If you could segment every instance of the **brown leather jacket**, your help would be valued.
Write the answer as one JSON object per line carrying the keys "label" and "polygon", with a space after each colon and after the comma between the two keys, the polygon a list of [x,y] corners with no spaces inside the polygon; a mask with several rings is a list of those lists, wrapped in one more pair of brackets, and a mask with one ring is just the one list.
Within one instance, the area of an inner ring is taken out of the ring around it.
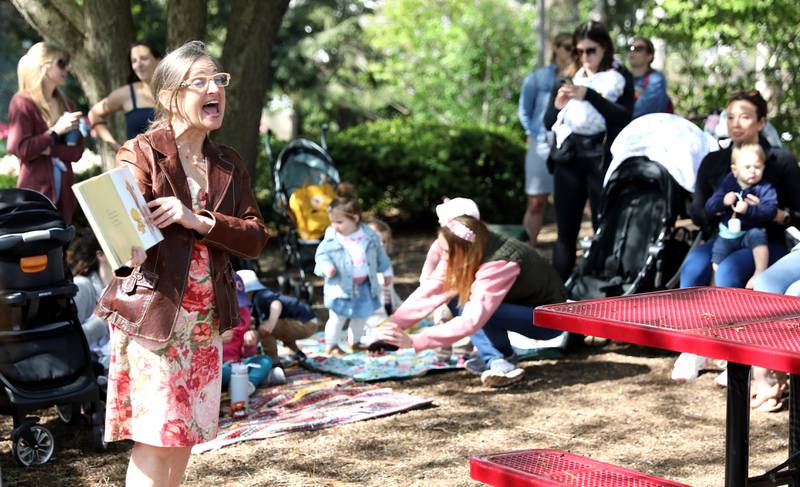
{"label": "brown leather jacket", "polygon": [[[236,151],[206,139],[202,150],[208,161],[208,200],[202,214],[215,220],[210,232],[204,237],[177,224],[162,229],[164,240],[147,251],[147,259],[139,268],[120,268],[97,305],[96,314],[129,335],[160,342],[168,341],[172,333],[184,292],[194,242],[199,239],[208,247],[217,315],[221,332],[239,323],[239,315],[232,267],[229,261],[229,254],[247,258],[257,258],[269,237],[251,188],[249,174]],[[116,166],[126,165],[131,169],[146,200],[175,195],[189,209],[192,205],[186,177],[178,157],[175,139],[172,130],[164,129],[140,135],[126,143],[116,155]]]}

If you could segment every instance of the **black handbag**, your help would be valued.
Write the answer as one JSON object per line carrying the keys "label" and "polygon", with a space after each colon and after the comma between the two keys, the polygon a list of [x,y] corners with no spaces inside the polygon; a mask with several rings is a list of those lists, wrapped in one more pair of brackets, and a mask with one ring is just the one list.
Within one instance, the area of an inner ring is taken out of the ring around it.
{"label": "black handbag", "polygon": [[562,143],[560,147],[558,147],[554,136],[550,146],[550,153],[548,159],[548,167],[552,174],[552,166],[555,164],[561,164],[570,162],[573,158],[575,154],[575,134],[570,134]]}

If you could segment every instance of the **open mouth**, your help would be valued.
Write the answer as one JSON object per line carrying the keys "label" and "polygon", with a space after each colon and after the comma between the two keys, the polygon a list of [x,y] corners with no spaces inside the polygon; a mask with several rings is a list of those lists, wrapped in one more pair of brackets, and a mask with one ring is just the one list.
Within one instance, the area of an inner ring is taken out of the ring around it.
{"label": "open mouth", "polygon": [[205,104],[204,103],[202,110],[205,115],[216,116],[220,115],[219,105],[219,101],[211,101]]}

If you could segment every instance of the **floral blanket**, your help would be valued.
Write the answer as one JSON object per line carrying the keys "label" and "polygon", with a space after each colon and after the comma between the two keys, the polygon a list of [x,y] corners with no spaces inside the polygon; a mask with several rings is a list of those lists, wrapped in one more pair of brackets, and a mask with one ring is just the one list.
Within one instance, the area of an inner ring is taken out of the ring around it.
{"label": "floral blanket", "polygon": [[432,401],[407,394],[395,392],[387,388],[359,384],[349,378],[334,378],[296,368],[287,369],[287,385],[258,389],[250,398],[249,416],[243,420],[231,417],[229,399],[224,395],[220,413],[219,432],[215,439],[192,447],[192,453],[208,452],[240,441],[270,438],[297,431],[311,431],[397,413],[431,405]]}
{"label": "floral blanket", "polygon": [[[365,352],[352,353],[339,357],[325,356],[324,333],[319,332],[309,338],[297,342],[308,358],[302,365],[311,370],[347,377],[366,382],[417,377],[421,376],[430,371],[441,371],[463,368],[466,356],[455,354],[445,354],[432,350],[426,350],[416,353],[410,348],[387,353],[379,357],[371,357]],[[517,354],[523,360],[560,358],[561,354],[555,349],[536,349],[530,348],[522,349],[514,347]]]}

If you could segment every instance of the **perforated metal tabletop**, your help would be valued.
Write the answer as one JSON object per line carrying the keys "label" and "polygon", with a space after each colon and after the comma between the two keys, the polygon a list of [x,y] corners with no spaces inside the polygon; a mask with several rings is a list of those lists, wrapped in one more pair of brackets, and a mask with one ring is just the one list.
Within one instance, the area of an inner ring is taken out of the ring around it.
{"label": "perforated metal tabletop", "polygon": [[714,287],[698,287],[629,296],[541,306],[534,311],[534,321],[536,325],[680,352],[685,352],[793,373],[800,373],[800,298],[741,289]]}

